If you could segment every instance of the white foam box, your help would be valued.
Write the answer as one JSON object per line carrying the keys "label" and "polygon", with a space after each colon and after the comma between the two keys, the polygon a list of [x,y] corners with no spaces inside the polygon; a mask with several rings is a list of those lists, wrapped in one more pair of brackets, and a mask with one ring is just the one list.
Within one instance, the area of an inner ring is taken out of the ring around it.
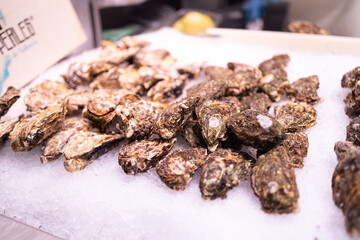
{"label": "white foam box", "polygon": [[[72,173],[65,172],[62,158],[45,165],[41,164],[39,158],[41,154],[40,147],[28,152],[13,153],[8,142],[0,151],[0,210],[2,214],[66,239],[277,239],[351,239],[345,231],[343,214],[334,204],[332,199],[331,180],[332,174],[337,162],[333,147],[336,141],[345,139],[347,125],[349,120],[345,114],[343,99],[349,90],[339,87],[342,75],[360,64],[360,44],[358,39],[330,36],[318,36],[283,33],[212,29],[207,32],[213,36],[196,37],[184,35],[170,28],[165,28],[142,36],[152,43],[151,48],[166,48],[178,59],[178,65],[195,62],[205,61],[210,65],[226,66],[227,61],[232,61],[250,64],[255,66],[276,54],[286,53],[290,55],[291,60],[287,68],[288,76],[291,82],[303,77],[315,74],[319,76],[320,82],[319,96],[323,99],[315,107],[318,112],[317,125],[307,130],[310,143],[308,156],[304,159],[304,169],[295,169],[297,183],[300,195],[298,212],[288,214],[267,214],[262,211],[260,203],[250,186],[249,181],[245,181],[228,193],[227,200],[203,201],[199,189],[199,170],[195,175],[185,191],[177,192],[169,189],[161,181],[153,168],[146,173],[133,176],[126,175],[118,164],[117,157],[118,147],[101,157],[83,171]],[[93,50],[55,66],[40,76],[29,86],[22,90],[22,97],[2,120],[17,116],[26,109],[23,103],[23,98],[31,86],[47,79],[62,81],[60,74],[65,72],[70,62],[78,60],[96,58],[99,50]],[[186,143],[180,139],[176,148],[186,147]],[[203,76],[196,82],[205,80]]]}

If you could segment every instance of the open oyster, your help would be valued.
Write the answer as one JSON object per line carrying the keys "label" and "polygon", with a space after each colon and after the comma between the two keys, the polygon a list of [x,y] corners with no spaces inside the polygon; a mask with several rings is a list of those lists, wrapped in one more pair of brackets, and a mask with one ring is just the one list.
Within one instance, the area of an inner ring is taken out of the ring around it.
{"label": "open oyster", "polygon": [[119,151],[118,160],[125,173],[134,175],[140,173],[144,172],[151,168],[155,167],[156,163],[166,155],[169,153],[176,143],[177,139],[173,138],[168,140],[160,139],[152,139],[136,141],[130,143],[121,147]]}
{"label": "open oyster", "polygon": [[20,96],[20,91],[13,87],[9,87],[6,91],[0,98],[0,118],[7,113],[10,108],[17,100]]}
{"label": "open oyster", "polygon": [[66,99],[61,102],[38,112],[32,116],[21,119],[15,126],[13,130],[10,134],[11,146],[14,151],[28,151],[32,149],[42,142],[48,137],[57,131],[61,126],[61,124],[64,119],[67,112],[66,106],[68,101]]}

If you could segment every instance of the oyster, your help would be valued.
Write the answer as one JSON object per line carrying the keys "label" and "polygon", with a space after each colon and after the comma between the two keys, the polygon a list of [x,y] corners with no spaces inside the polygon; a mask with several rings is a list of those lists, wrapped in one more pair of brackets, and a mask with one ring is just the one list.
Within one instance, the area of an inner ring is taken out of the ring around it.
{"label": "oyster", "polygon": [[304,103],[288,103],[288,104],[277,106],[274,109],[275,117],[280,124],[289,132],[303,131],[308,128],[316,124],[317,113],[315,109],[311,105]]}
{"label": "oyster", "polygon": [[140,173],[145,172],[149,169],[155,167],[156,163],[166,155],[169,153],[176,143],[177,139],[173,138],[168,140],[158,139],[152,139],[137,141],[128,144],[121,147],[119,151],[118,160],[119,164],[123,169],[126,174],[130,174],[134,175]]}
{"label": "oyster", "polygon": [[305,102],[309,104],[316,104],[321,99],[318,97],[317,90],[319,87],[319,81],[318,76],[314,75],[304,78],[298,79],[298,80],[291,84],[291,89],[287,93],[287,94],[291,100],[298,102]]}
{"label": "oyster", "polygon": [[77,62],[70,64],[67,73],[63,74],[62,76],[64,80],[71,88],[75,88],[80,85],[86,84],[90,84],[96,76],[102,73],[111,69],[112,65],[107,63],[103,61],[94,61],[90,62]]}
{"label": "oyster", "polygon": [[180,75],[177,79],[173,79],[170,77],[157,83],[151,88],[150,89],[147,94],[147,97],[154,101],[167,102],[173,101],[174,100],[181,95],[184,87],[188,81],[188,77],[184,75]]}
{"label": "oyster", "polygon": [[66,107],[67,105],[67,98],[61,102],[38,112],[34,115],[26,118],[21,119],[15,126],[13,130],[10,134],[11,146],[14,151],[28,151],[32,149],[42,142],[48,137],[57,131],[60,127],[62,122],[65,118],[67,111]]}
{"label": "oyster", "polygon": [[350,71],[344,74],[341,81],[341,86],[345,88],[350,88],[354,87],[356,83],[360,81],[360,66],[356,67]]}
{"label": "oyster", "polygon": [[280,146],[283,146],[287,152],[289,158],[290,164],[292,167],[301,168],[304,166],[303,161],[307,154],[309,146],[309,143],[308,138],[306,134],[302,132],[297,132],[293,133],[286,133],[286,137],[285,138],[280,144]]}
{"label": "oyster", "polygon": [[202,148],[193,148],[191,149],[180,149],[171,151],[166,157],[159,161],[156,165],[156,170],[162,181],[171,189],[180,191],[184,190],[192,178],[196,170],[205,163],[206,153],[206,149]]}
{"label": "oyster", "polygon": [[226,198],[228,192],[234,187],[238,185],[240,180],[248,176],[251,170],[251,163],[245,159],[242,155],[237,154],[229,150],[223,149],[219,149],[214,152],[208,155],[203,166],[202,166],[200,182],[200,190],[202,194],[202,198],[205,199],[213,200],[217,198]]}
{"label": "oyster", "polygon": [[250,70],[244,71],[240,71],[236,73],[231,77],[227,80],[227,95],[231,95],[235,96],[242,95],[248,95],[252,93],[258,87],[260,79],[261,79],[262,75],[261,71],[257,69],[256,71]]}
{"label": "oyster", "polygon": [[275,71],[279,69],[284,70],[290,60],[290,59],[289,55],[285,54],[279,54],[281,55],[276,55],[274,56],[270,59],[264,61],[257,67],[260,69],[264,76],[268,74],[274,73]]}
{"label": "oyster", "polygon": [[351,92],[349,92],[344,100],[344,101],[346,105],[345,107],[345,111],[346,115],[350,118],[354,118],[360,115],[360,98],[354,95],[352,90]]}
{"label": "oyster", "polygon": [[247,64],[232,62],[228,62],[227,65],[227,67],[235,73],[242,72],[246,72],[250,71],[253,72],[255,77],[257,78],[261,78],[263,75],[261,71],[257,68],[253,66]]}
{"label": "oyster", "polygon": [[360,116],[355,118],[348,124],[348,125],[346,129],[347,131],[346,140],[352,142],[356,145],[360,145]]}
{"label": "oyster", "polygon": [[56,81],[52,81],[48,80],[41,83],[31,88],[29,93],[25,96],[24,101],[29,111],[36,111],[47,108],[49,106],[56,104],[60,102],[66,97],[76,92],[68,86],[69,85]]}
{"label": "oyster", "polygon": [[127,101],[123,104],[117,106],[116,113],[119,119],[118,127],[124,134],[125,138],[137,139],[147,137],[151,135],[154,127],[155,123],[160,111],[167,107],[168,105],[150,101],[146,101],[141,99],[136,101]]}
{"label": "oyster", "polygon": [[282,69],[277,69],[273,71],[274,72],[266,75],[262,78],[260,80],[260,89],[269,96],[270,100],[274,102],[278,102],[282,99],[283,95],[291,89],[291,85],[287,78],[287,73]]}
{"label": "oyster", "polygon": [[225,96],[227,87],[227,82],[222,80],[210,80],[212,81],[204,82],[200,83],[187,90],[187,96],[190,97],[195,97],[199,98],[199,105],[208,99],[216,99]]}
{"label": "oyster", "polygon": [[0,118],[8,112],[8,111],[11,107],[17,100],[20,96],[20,91],[13,87],[9,87],[6,91],[0,98]]}
{"label": "oyster", "polygon": [[0,123],[0,149],[4,143],[5,143],[8,138],[10,133],[13,129],[15,127],[16,123],[20,121],[20,120],[23,116],[22,115],[17,117]]}
{"label": "oyster", "polygon": [[173,56],[171,56],[170,52],[164,49],[156,49],[158,50],[142,51],[141,51],[135,55],[134,62],[136,64],[139,66],[146,66],[158,68],[166,70],[170,68],[175,64],[176,60]]}
{"label": "oyster", "polygon": [[100,89],[120,89],[121,87],[119,82],[119,78],[122,72],[123,71],[119,68],[117,67],[113,67],[107,71],[102,73],[99,75],[91,82],[90,87],[90,88],[95,90]]}
{"label": "oyster", "polygon": [[226,80],[230,78],[233,74],[233,71],[227,68],[222,67],[218,66],[209,66],[205,68],[205,75],[208,80]]}
{"label": "oyster", "polygon": [[169,139],[173,137],[177,132],[183,128],[187,121],[193,113],[195,106],[199,100],[199,98],[191,97],[187,97],[177,102],[172,104],[167,108],[162,111],[157,119],[156,124],[156,133],[161,137],[165,139]]}
{"label": "oyster", "polygon": [[137,69],[132,65],[129,66],[123,69],[118,79],[119,84],[121,88],[136,93],[143,94],[144,92],[144,86],[143,88],[144,81],[143,77],[142,77]]}
{"label": "oyster", "polygon": [[335,151],[338,157],[339,161],[334,171],[332,179],[332,183],[333,199],[337,207],[338,207],[342,210],[345,217],[345,222],[346,230],[351,234],[355,232],[360,233],[360,207],[359,203],[360,195],[360,188],[359,184],[360,180],[360,161],[359,148],[355,146],[350,143],[342,142],[338,142],[335,146]]}
{"label": "oyster", "polygon": [[233,114],[240,112],[238,108],[225,102],[217,100],[208,100],[196,109],[197,118],[202,130],[201,132],[203,137],[207,144],[208,148],[211,152],[215,151],[220,141],[225,140],[225,135],[227,130],[226,123],[227,119]]}
{"label": "oyster", "polygon": [[290,165],[288,156],[284,147],[280,146],[277,146],[265,154],[259,157],[252,171],[251,180],[251,185],[256,196],[260,199],[263,211],[270,213],[290,213],[295,211],[298,205],[297,201],[299,197],[299,193],[297,188],[294,170]]}
{"label": "oyster", "polygon": [[178,67],[177,70],[180,75],[185,75],[190,79],[197,79],[200,74],[203,67],[204,63],[195,63],[187,65],[180,67]]}
{"label": "oyster", "polygon": [[114,65],[118,65],[131,58],[136,54],[144,47],[148,44],[147,42],[137,37],[131,36],[126,36],[116,42],[106,41],[102,41],[101,44],[101,52],[100,56],[101,60],[109,63]]}
{"label": "oyster", "polygon": [[84,108],[87,104],[89,100],[93,93],[94,92],[87,91],[83,91],[85,92],[77,92],[72,94],[68,96],[68,105],[67,107],[68,111],[68,115],[74,114],[77,111],[81,108]]}
{"label": "oyster", "polygon": [[228,128],[235,134],[244,145],[250,146],[262,151],[267,150],[272,147],[279,143],[285,136],[285,131],[281,124],[271,116],[267,113],[254,109],[248,109],[236,114],[234,114],[228,119],[227,124]]}
{"label": "oyster", "polygon": [[255,94],[250,96],[246,96],[241,99],[241,109],[243,110],[250,109],[254,109],[265,112],[268,112],[272,104],[272,103],[269,97],[264,93],[257,93]]}
{"label": "oyster", "polygon": [[323,28],[322,28],[314,23],[306,21],[292,21],[288,26],[289,31],[293,33],[312,34],[327,35],[331,35],[331,33]]}
{"label": "oyster", "polygon": [[207,146],[205,141],[202,136],[201,132],[201,128],[197,120],[196,120],[192,117],[190,117],[185,125],[182,130],[182,135],[191,147],[195,148],[198,147],[202,147],[206,148]]}
{"label": "oyster", "polygon": [[66,159],[64,163],[65,168],[68,172],[72,172],[79,171],[83,169],[94,161],[95,159],[109,151],[115,147],[123,140],[123,136],[120,134],[101,134],[93,132],[81,131],[74,134],[68,139],[67,144],[63,147],[62,152]]}
{"label": "oyster", "polygon": [[62,155],[62,151],[65,146],[68,142],[69,139],[72,135],[81,131],[88,131],[93,130],[88,120],[79,118],[70,118],[64,120],[58,132],[52,135],[43,142],[42,149],[42,154],[40,157],[40,161],[44,164],[51,161],[56,159]]}
{"label": "oyster", "polygon": [[86,111],[83,112],[83,116],[89,119],[95,127],[99,128],[101,132],[105,132],[108,126],[115,116],[116,114],[115,110],[117,106],[121,101],[124,97],[131,95],[136,100],[140,99],[140,97],[126,90],[121,89],[119,90],[107,90],[101,89],[95,91],[88,101]]}

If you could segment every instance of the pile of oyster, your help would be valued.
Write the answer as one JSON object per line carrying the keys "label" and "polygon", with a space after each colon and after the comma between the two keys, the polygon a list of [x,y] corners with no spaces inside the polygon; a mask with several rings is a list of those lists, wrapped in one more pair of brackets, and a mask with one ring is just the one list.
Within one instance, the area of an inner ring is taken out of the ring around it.
{"label": "pile of oyster", "polygon": [[336,143],[334,148],[338,162],[333,174],[332,181],[333,198],[337,207],[341,208],[345,216],[345,220],[346,230],[351,234],[354,232],[360,233],[360,66],[359,66],[344,74],[341,81],[341,86],[347,88],[352,88],[344,100],[346,105],[345,112],[351,120],[347,127],[346,141],[340,141]]}
{"label": "pile of oyster", "polygon": [[[296,210],[299,196],[293,167],[302,168],[309,144],[307,136],[303,131],[315,124],[317,114],[312,105],[320,100],[317,94],[319,80],[315,75],[299,79],[290,85],[285,68],[291,58],[285,54],[275,56],[256,67],[241,63],[229,62],[226,67],[216,66],[206,66],[202,62],[175,68],[176,59],[165,49],[147,50],[147,43],[136,37],[126,37],[115,43],[103,42],[101,48],[101,56],[97,61],[72,63],[63,77],[64,82],[46,81],[32,88],[24,98],[29,114],[3,123],[0,128],[11,141],[13,151],[29,151],[38,145],[42,145],[41,163],[47,163],[64,155],[66,170],[70,172],[82,170],[100,156],[121,143],[117,160],[126,174],[139,174],[155,167],[162,181],[171,189],[184,190],[197,169],[201,168],[200,191],[204,199],[225,198],[228,191],[238,185],[241,180],[250,178],[252,187],[266,212],[288,213]],[[187,89],[186,97],[178,100],[188,82],[204,75],[207,80]],[[292,102],[274,107],[274,115],[268,114],[273,102],[282,101],[285,95]],[[173,150],[178,138],[183,138],[188,142],[189,148]],[[88,90],[79,92],[78,87],[86,85]]]}

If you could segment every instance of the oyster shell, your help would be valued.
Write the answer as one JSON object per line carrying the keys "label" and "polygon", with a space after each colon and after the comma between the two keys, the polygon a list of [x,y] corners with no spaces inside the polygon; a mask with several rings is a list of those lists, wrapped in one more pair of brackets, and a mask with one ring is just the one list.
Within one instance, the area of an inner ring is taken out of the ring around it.
{"label": "oyster shell", "polygon": [[267,113],[257,110],[253,109],[249,109],[233,115],[228,118],[227,124],[228,128],[233,132],[244,145],[250,146],[262,151],[267,150],[272,147],[279,143],[285,136],[285,131],[281,124],[271,116]]}
{"label": "oyster shell", "polygon": [[290,165],[288,156],[284,147],[278,146],[259,157],[252,171],[251,180],[251,185],[256,196],[260,199],[263,210],[268,213],[290,213],[295,211],[298,205],[297,202],[299,197],[299,193],[297,188],[294,170]]}
{"label": "oyster shell", "polygon": [[72,115],[73,114],[81,108],[84,108],[87,104],[90,98],[93,94],[94,93],[89,91],[85,91],[83,92],[77,92],[72,94],[68,96],[68,105],[67,107],[68,111],[68,115]]}
{"label": "oyster shell", "polygon": [[288,103],[288,104],[277,106],[274,109],[275,117],[280,124],[287,130],[285,131],[292,132],[303,131],[308,128],[316,124],[317,113],[315,109],[311,105],[304,103]]}
{"label": "oyster shell", "polygon": [[119,164],[123,169],[126,174],[130,174],[134,175],[140,173],[145,172],[149,169],[155,167],[156,163],[166,155],[169,153],[176,143],[177,139],[173,138],[168,140],[160,139],[152,139],[136,141],[130,143],[121,147],[119,151],[118,160]]}
{"label": "oyster shell", "polygon": [[15,126],[13,130],[10,134],[11,146],[14,151],[28,151],[32,149],[42,142],[48,137],[57,131],[61,126],[61,124],[64,119],[67,112],[66,108],[68,100],[66,99],[59,103],[38,112],[34,115],[26,118],[21,119]]}
{"label": "oyster shell", "polygon": [[219,66],[208,66],[207,68],[206,66],[204,70],[206,78],[210,81],[211,80],[224,80],[231,79],[229,78],[233,75],[233,71],[227,68],[226,68]]}
{"label": "oyster shell", "polygon": [[176,60],[170,53],[170,52],[164,49],[156,49],[158,50],[141,51],[136,54],[133,62],[139,66],[146,66],[158,68],[166,70],[170,68],[175,64]]}
{"label": "oyster shell", "polygon": [[235,96],[242,95],[248,95],[252,93],[258,87],[262,74],[260,70],[255,68],[254,70],[240,71],[237,72],[230,77],[227,81],[227,95],[231,95]]}
{"label": "oyster shell", "polygon": [[291,85],[291,90],[287,92],[287,94],[291,100],[298,102],[305,102],[309,104],[315,104],[320,101],[320,98],[318,97],[317,90],[319,87],[319,81],[318,76],[314,75],[308,77],[299,79],[293,83]]}
{"label": "oyster shell", "polygon": [[187,79],[197,79],[200,74],[203,67],[204,63],[194,63],[192,64],[187,65],[180,67],[178,67],[177,70],[180,75],[185,75],[189,78]]}
{"label": "oyster shell", "polygon": [[273,71],[274,72],[266,75],[262,78],[260,80],[260,89],[269,96],[270,100],[274,102],[278,102],[282,99],[283,95],[291,89],[291,85],[287,78],[287,73],[282,69],[277,69]]}
{"label": "oyster shell", "polygon": [[202,130],[201,132],[203,137],[207,144],[208,149],[212,152],[215,151],[220,141],[225,140],[225,135],[227,130],[226,123],[228,118],[233,114],[240,112],[237,106],[231,105],[224,101],[214,100],[209,100],[204,102],[200,107],[196,108],[196,112],[198,120]]}
{"label": "oyster shell", "polygon": [[289,31],[293,33],[312,34],[327,35],[331,35],[330,31],[324,29],[314,23],[307,21],[292,21],[288,26]]}
{"label": "oyster shell", "polygon": [[118,145],[123,139],[123,135],[119,134],[101,134],[93,132],[81,131],[74,134],[68,139],[67,144],[63,147],[62,151],[66,159],[64,163],[65,168],[68,172],[72,172],[79,171],[83,169],[94,161],[95,159],[109,151]]}
{"label": "oyster shell", "polygon": [[243,110],[250,109],[254,109],[265,112],[268,112],[272,104],[272,103],[269,97],[264,93],[257,93],[255,94],[250,96],[246,96],[241,99],[241,109]]}
{"label": "oyster shell", "polygon": [[0,149],[4,143],[5,143],[8,138],[10,133],[13,129],[15,127],[16,123],[20,121],[20,120],[23,116],[22,115],[17,117],[0,123]]}
{"label": "oyster shell", "polygon": [[223,199],[227,197],[227,192],[229,191],[234,187],[238,185],[240,180],[248,176],[251,170],[251,163],[245,159],[242,155],[237,154],[229,150],[223,149],[217,149],[216,151],[208,155],[202,168],[201,173],[200,184],[199,184],[201,193],[203,199],[213,200],[217,198],[221,198]]}
{"label": "oyster shell", "polygon": [[81,131],[89,131],[93,129],[90,124],[88,120],[79,118],[70,118],[64,120],[61,125],[59,131],[52,135],[43,142],[42,149],[42,154],[40,157],[40,161],[44,164],[51,161],[56,159],[62,155],[62,151],[65,146],[68,142],[69,139],[72,135]]}
{"label": "oyster shell", "polygon": [[181,95],[184,87],[187,84],[188,80],[187,76],[183,75],[180,75],[180,76],[174,79],[170,77],[164,80],[158,82],[151,88],[150,89],[147,94],[147,97],[154,101],[166,102],[170,102],[174,100]]}
{"label": "oyster shell", "polygon": [[121,87],[119,82],[119,78],[122,72],[122,70],[117,67],[113,67],[107,71],[102,73],[96,77],[95,78],[91,83],[90,86],[90,88],[94,90],[101,89],[120,89]]}
{"label": "oyster shell", "polygon": [[9,87],[6,91],[0,98],[0,118],[8,112],[8,111],[11,107],[17,100],[20,96],[20,91],[13,87]]}
{"label": "oyster shell", "polygon": [[262,72],[264,76],[268,74],[274,73],[275,71],[280,69],[283,70],[287,65],[290,60],[290,59],[289,55],[285,54],[279,54],[281,55],[276,55],[274,56],[270,59],[263,61],[258,67]]}
{"label": "oyster shell", "polygon": [[187,96],[190,97],[194,97],[199,98],[199,100],[198,105],[199,105],[208,99],[216,99],[225,96],[227,88],[227,82],[223,80],[210,80],[212,81],[204,82],[200,83],[192,87],[187,90]]}
{"label": "oyster shell", "polygon": [[202,136],[201,132],[201,128],[197,120],[196,120],[192,117],[190,117],[187,122],[184,126],[181,133],[182,135],[191,147],[195,148],[197,147],[201,147],[206,148],[207,146],[205,141]]}
{"label": "oyster shell", "polygon": [[118,127],[124,134],[125,138],[137,139],[147,137],[151,135],[157,118],[159,114],[159,112],[167,107],[167,105],[155,102],[142,100],[136,101],[127,101],[123,104],[117,106],[116,111],[119,121]]}
{"label": "oyster shell", "polygon": [[286,133],[286,137],[285,138],[280,144],[280,146],[283,146],[287,152],[291,166],[297,168],[302,168],[304,164],[303,163],[304,158],[307,156],[308,149],[309,147],[309,143],[308,138],[306,134],[302,132],[296,132],[294,133]]}
{"label": "oyster shell", "polygon": [[350,88],[354,87],[356,83],[360,81],[360,66],[356,67],[350,71],[344,74],[341,81],[341,86],[345,88]]}
{"label": "oyster shell", "polygon": [[171,189],[180,191],[184,190],[192,178],[196,170],[205,163],[206,153],[206,149],[202,148],[193,148],[191,149],[180,149],[171,151],[166,157],[159,161],[156,165],[156,170],[162,181]]}
{"label": "oyster shell", "polygon": [[160,113],[158,118],[156,121],[156,133],[161,137],[165,139],[169,139],[173,137],[177,132],[181,130],[188,120],[193,113],[195,106],[200,98],[188,97],[170,105]]}

